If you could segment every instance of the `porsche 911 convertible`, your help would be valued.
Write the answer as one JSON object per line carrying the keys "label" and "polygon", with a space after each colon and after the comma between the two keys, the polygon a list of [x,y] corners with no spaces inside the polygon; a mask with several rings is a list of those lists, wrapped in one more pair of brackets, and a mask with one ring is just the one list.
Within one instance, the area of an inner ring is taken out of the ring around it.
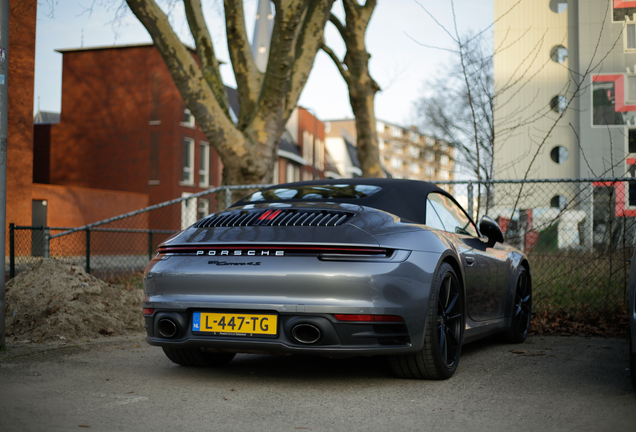
{"label": "porsche 911 convertible", "polygon": [[184,366],[219,366],[229,363],[236,353],[296,353],[335,356],[381,355],[389,358],[392,370],[399,378],[448,379],[458,366],[462,344],[497,333],[510,343],[524,342],[529,330],[532,304],[530,269],[526,255],[503,243],[503,234],[494,220],[483,216],[478,227],[450,194],[430,183],[391,179],[340,179],[291,183],[268,187],[246,197],[227,209],[207,216],[159,246],[158,253],[146,269],[143,311],[149,344],[162,347],[169,360]]}

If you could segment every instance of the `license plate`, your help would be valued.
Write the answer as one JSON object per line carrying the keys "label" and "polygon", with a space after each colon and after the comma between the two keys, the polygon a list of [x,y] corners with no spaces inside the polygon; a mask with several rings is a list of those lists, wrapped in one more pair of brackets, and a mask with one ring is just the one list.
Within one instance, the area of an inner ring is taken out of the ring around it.
{"label": "license plate", "polygon": [[192,331],[197,332],[204,332],[219,335],[243,335],[247,336],[256,335],[277,335],[277,315],[253,314],[215,313],[194,312],[193,317]]}

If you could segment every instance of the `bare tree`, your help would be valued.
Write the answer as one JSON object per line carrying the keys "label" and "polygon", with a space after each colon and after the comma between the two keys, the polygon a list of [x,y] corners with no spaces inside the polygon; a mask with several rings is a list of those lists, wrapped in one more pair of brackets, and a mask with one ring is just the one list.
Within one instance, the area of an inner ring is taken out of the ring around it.
{"label": "bare tree", "polygon": [[493,157],[495,137],[494,120],[494,107],[495,91],[493,79],[493,56],[490,38],[484,33],[477,34],[468,33],[458,40],[458,49],[456,57],[438,73],[436,77],[425,84],[424,95],[415,102],[415,116],[423,130],[453,145],[461,155],[456,161],[460,166],[478,179],[489,180],[493,179]]}
{"label": "bare tree", "polygon": [[207,137],[220,155],[224,165],[223,184],[258,184],[271,182],[280,137],[304,87],[314,62],[315,56],[323,41],[324,30],[334,0],[273,0],[275,14],[269,59],[266,72],[262,73],[257,69],[248,40],[242,0],[224,0],[224,8],[228,46],[241,106],[238,123],[234,124],[229,114],[229,106],[222,82],[211,36],[203,15],[201,0],[183,0],[189,27],[195,42],[199,65],[194,57],[178,38],[167,16],[154,0],[126,0],[127,4],[149,33],[161,54],[186,105]]}
{"label": "bare tree", "polygon": [[331,14],[329,20],[337,29],[345,43],[346,53],[342,61],[337,56],[331,48],[323,44],[322,48],[333,60],[348,87],[351,107],[355,117],[358,155],[364,177],[385,177],[381,166],[374,110],[374,98],[380,87],[370,75],[368,64],[370,54],[366,51],[365,38],[367,28],[373,12],[377,4],[377,0],[368,0],[362,5],[356,0],[342,0],[345,12],[345,23],[343,24],[335,15]]}

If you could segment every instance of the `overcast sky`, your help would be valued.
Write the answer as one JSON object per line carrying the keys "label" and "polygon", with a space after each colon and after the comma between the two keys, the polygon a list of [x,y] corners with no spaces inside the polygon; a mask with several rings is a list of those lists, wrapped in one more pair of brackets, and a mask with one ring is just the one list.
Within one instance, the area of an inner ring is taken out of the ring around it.
{"label": "overcast sky", "polygon": [[[424,47],[417,43],[453,49],[453,41],[422,8],[427,9],[443,26],[454,33],[451,0],[379,0],[367,32],[367,49],[371,55],[370,68],[373,77],[383,89],[375,98],[376,118],[405,126],[413,123],[412,104],[421,93],[422,83],[435,75],[448,60],[449,54],[445,51]],[[95,0],[52,0],[39,3],[36,42],[35,88],[34,112],[40,110],[61,112],[62,54],[56,53],[54,49],[142,43],[151,42],[148,33],[130,12],[113,24],[119,0],[112,0],[111,7],[96,5],[90,13],[87,9]],[[320,51],[308,81],[298,104],[315,112],[321,120],[352,117],[346,86],[330,58]],[[235,86],[226,46],[221,0],[203,0],[207,22],[211,32],[218,58],[228,64],[220,67],[226,85]],[[454,4],[460,34],[469,29],[480,30],[489,26],[493,19],[493,0],[455,0]],[[173,26],[184,42],[193,44],[182,11],[177,8],[171,12]],[[332,25],[328,23],[325,41],[343,58],[344,45]],[[249,31],[252,32],[257,0],[245,0],[245,13]],[[113,71],[112,78],[117,80],[117,71]],[[340,15],[342,7],[337,3]]]}

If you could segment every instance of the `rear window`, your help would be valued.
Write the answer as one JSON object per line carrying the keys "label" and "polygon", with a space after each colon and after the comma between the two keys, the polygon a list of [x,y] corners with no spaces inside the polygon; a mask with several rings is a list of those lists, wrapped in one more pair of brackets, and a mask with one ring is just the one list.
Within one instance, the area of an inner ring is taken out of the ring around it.
{"label": "rear window", "polygon": [[354,199],[358,199],[365,198],[374,194],[381,190],[380,186],[364,185],[336,184],[338,185],[313,185],[279,188],[275,188],[259,191],[245,198],[244,201],[248,202],[269,201],[304,200]]}

